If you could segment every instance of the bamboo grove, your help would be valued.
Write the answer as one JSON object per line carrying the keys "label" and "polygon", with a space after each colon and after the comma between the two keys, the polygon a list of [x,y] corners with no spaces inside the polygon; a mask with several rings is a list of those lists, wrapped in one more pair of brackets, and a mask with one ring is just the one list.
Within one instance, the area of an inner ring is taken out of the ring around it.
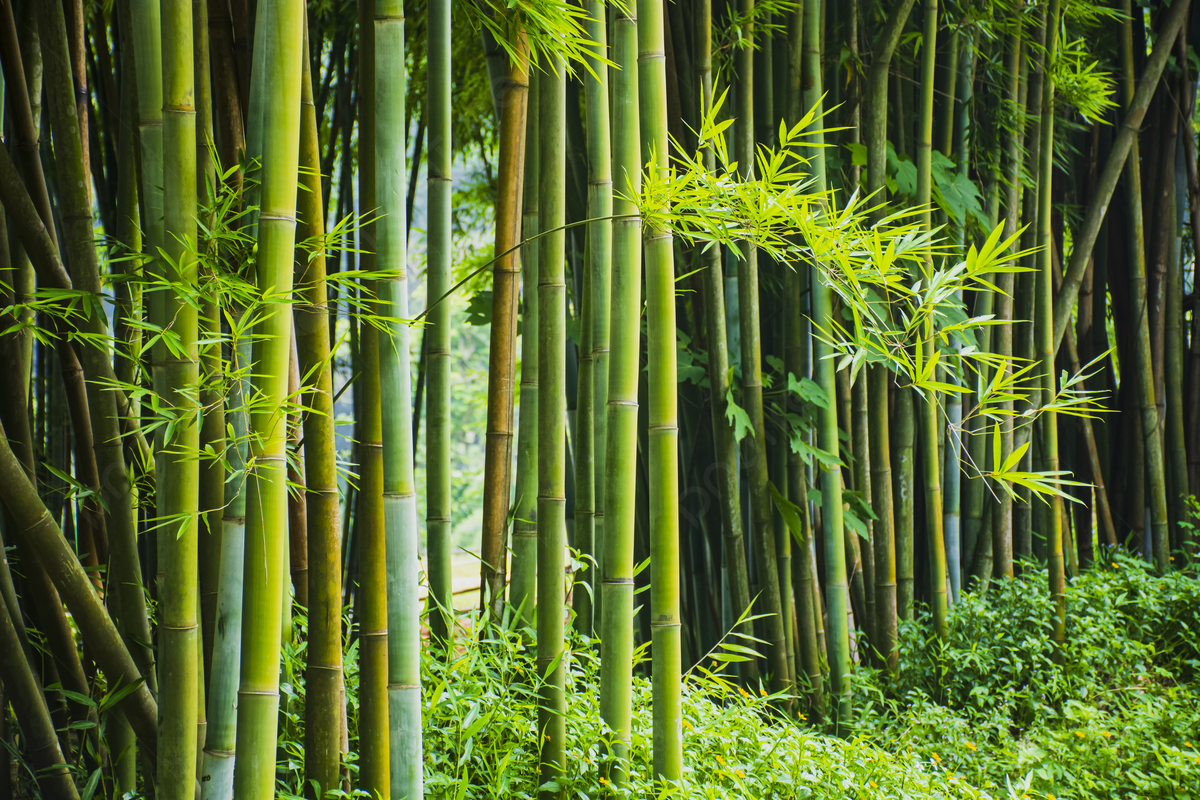
{"label": "bamboo grove", "polygon": [[[9,0],[0,10],[4,148],[0,148],[1,521],[0,797],[272,798],[281,774],[279,741],[302,714],[304,792],[419,798],[430,775],[422,738],[422,661],[504,625],[522,630],[536,704],[541,796],[559,796],[566,772],[569,637],[579,635],[600,657],[599,714],[610,735],[596,768],[609,786],[628,781],[634,674],[652,678],[653,779],[678,782],[686,768],[679,699],[691,669],[773,696],[778,709],[837,735],[854,712],[854,664],[895,669],[898,625],[916,619],[940,637],[959,595],[1046,565],[1060,644],[1067,635],[1066,584],[1117,548],[1173,571],[1195,563],[1192,498],[1200,493],[1200,321],[1195,300],[1200,184],[1194,121],[1199,14],[1187,2],[722,0],[311,1],[289,0]],[[482,330],[480,417],[465,431],[461,341]],[[475,553],[476,610],[456,606],[455,553]],[[478,440],[482,491],[464,507],[462,449]],[[470,517],[470,545],[454,539]]]}

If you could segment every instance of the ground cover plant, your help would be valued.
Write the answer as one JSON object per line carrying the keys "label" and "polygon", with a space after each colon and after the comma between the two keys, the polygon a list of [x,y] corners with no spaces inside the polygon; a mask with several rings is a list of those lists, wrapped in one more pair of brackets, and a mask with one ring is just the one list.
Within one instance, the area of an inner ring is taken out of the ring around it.
{"label": "ground cover plant", "polygon": [[1027,568],[1017,580],[992,585],[985,594],[966,594],[952,612],[949,638],[943,643],[930,638],[915,622],[902,625],[899,666],[895,673],[860,670],[855,687],[860,704],[855,733],[891,752],[911,752],[991,792],[1010,778],[1031,777],[1032,788],[1059,798],[1191,798],[1200,796],[1200,583],[1190,574],[1157,575],[1142,562],[1119,554],[1068,584],[1067,597],[1070,613],[1066,643],[1058,648],[1051,637],[1051,603],[1041,570]]}

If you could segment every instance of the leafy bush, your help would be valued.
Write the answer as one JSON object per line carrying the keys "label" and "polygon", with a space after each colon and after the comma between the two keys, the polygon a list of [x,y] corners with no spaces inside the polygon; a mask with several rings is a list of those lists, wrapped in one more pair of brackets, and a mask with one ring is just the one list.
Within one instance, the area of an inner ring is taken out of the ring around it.
{"label": "leafy bush", "polygon": [[1056,798],[1200,798],[1200,684],[1200,580],[1180,572],[1157,576],[1136,560],[1119,556],[1069,584],[1066,641],[1059,654],[1051,638],[1052,607],[1045,571],[1030,569],[1016,580],[993,584],[986,596],[967,594],[951,612],[949,639],[942,645],[929,637],[923,621],[901,625],[900,668],[895,676],[866,669],[857,673],[858,733],[888,750],[912,752],[986,789],[1005,785],[1006,779],[1029,775],[1033,790]]}

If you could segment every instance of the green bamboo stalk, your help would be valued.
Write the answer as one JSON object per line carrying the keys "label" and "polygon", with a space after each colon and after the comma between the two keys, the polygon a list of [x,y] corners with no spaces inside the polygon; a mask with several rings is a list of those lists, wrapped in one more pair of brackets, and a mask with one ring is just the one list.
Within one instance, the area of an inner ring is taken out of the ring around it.
{"label": "green bamboo stalk", "polygon": [[[388,680],[388,649],[387,590],[383,496],[382,426],[379,360],[379,334],[375,327],[363,321],[358,325],[361,384],[359,449],[362,475],[359,493],[361,505],[355,527],[361,534],[358,557],[358,574],[362,597],[359,610],[360,660],[360,755],[359,790],[381,799],[390,797],[390,735],[387,692]],[[374,209],[376,203],[375,156],[375,32],[372,0],[360,0],[358,21],[360,42],[359,74],[362,103],[359,120],[358,150],[359,174],[359,209]],[[361,267],[374,272],[377,260],[372,247],[362,247]],[[368,300],[367,313],[374,313],[375,281],[362,284],[362,297]],[[375,242],[373,221],[359,234],[363,244]]]}
{"label": "green bamboo stalk", "polygon": [[498,99],[499,141],[497,164],[498,182],[494,252],[501,255],[493,268],[493,301],[488,370],[488,394],[481,557],[481,602],[490,609],[493,619],[499,619],[503,608],[507,566],[507,525],[511,487],[512,438],[519,270],[516,247],[520,235],[522,186],[529,73],[528,49],[524,32],[518,24],[516,29],[517,57],[492,78],[493,97]]}
{"label": "green bamboo stalk", "polygon": [[[427,478],[427,536],[431,631],[438,640],[448,645],[454,632],[454,616],[450,537],[452,524],[451,491],[451,304],[443,301],[429,313],[426,413],[428,424],[426,450]],[[437,298],[449,291],[451,284],[451,156],[451,29],[449,0],[435,0],[428,9],[428,84],[427,88],[428,150],[428,297]]]}
{"label": "green bamboo stalk", "polygon": [[[947,436],[943,454],[943,529],[951,603],[958,603],[962,586],[963,564],[963,545],[961,537],[961,461],[962,441],[959,429],[962,419],[962,399],[960,393],[952,392],[945,398],[945,405]],[[949,384],[958,385],[957,375],[947,369],[946,379]]]}
{"label": "green bamboo stalk", "polygon": [[377,281],[378,313],[388,321],[379,329],[379,360],[383,455],[383,494],[387,565],[388,695],[390,746],[391,798],[417,798],[422,795],[420,677],[420,609],[418,595],[418,530],[413,462],[409,327],[399,320],[408,318],[405,187],[406,174],[405,117],[405,54],[403,4],[398,0],[376,0],[374,17],[375,103],[375,166],[376,198],[380,219],[375,223],[376,269],[387,276]]}
{"label": "green bamboo stalk", "polygon": [[[1166,294],[1164,355],[1166,403],[1166,414],[1164,439],[1167,443],[1165,456],[1171,504],[1169,515],[1175,535],[1175,546],[1172,550],[1183,550],[1182,545],[1188,534],[1178,523],[1188,521],[1186,498],[1188,493],[1187,452],[1187,438],[1184,420],[1185,398],[1183,386],[1185,381],[1183,352],[1186,344],[1183,328],[1183,282],[1178,221],[1183,214],[1180,186],[1185,186],[1186,177],[1173,168],[1170,175],[1172,199],[1169,207],[1175,224],[1172,230],[1166,282]],[[1185,135],[1190,135],[1190,130],[1185,130]]]}
{"label": "green bamboo stalk", "polygon": [[198,285],[198,265],[194,253],[197,239],[196,132],[191,0],[165,0],[162,5],[164,275],[177,288],[163,294],[161,305],[179,341],[179,349],[165,352],[162,361],[164,399],[178,420],[172,436],[164,436],[159,489],[159,570],[161,574],[158,644],[162,708],[158,791],[166,798],[191,799],[195,794],[200,647],[198,623],[198,487],[199,410],[192,389],[199,384],[198,319],[196,308],[175,293]]}
{"label": "green bamboo stalk", "polygon": [[[1130,156],[1126,164],[1126,179],[1129,190],[1133,261],[1130,271],[1131,284],[1129,288],[1136,321],[1133,367],[1133,379],[1141,416],[1148,478],[1146,490],[1151,522],[1151,541],[1149,551],[1159,569],[1166,569],[1169,565],[1169,535],[1162,434],[1159,424],[1153,376],[1148,314],[1145,249],[1139,147],[1136,137],[1131,144]],[[1123,3],[1123,11],[1127,16],[1123,26],[1122,57],[1124,99],[1128,110],[1135,108],[1133,43],[1128,1]],[[1045,390],[1052,391],[1054,384],[1048,383]]]}
{"label": "green bamboo stalk", "polygon": [[[867,503],[872,503],[872,466],[870,458],[869,402],[868,373],[863,371],[851,386],[852,414],[853,419],[851,444],[854,458],[853,468],[855,489],[863,495]],[[873,520],[866,520],[867,536],[865,541],[860,541],[857,532],[854,536],[862,563],[863,604],[860,624],[867,643],[873,648],[876,642],[875,625],[875,584],[874,529]]]}
{"label": "green bamboo stalk", "polygon": [[[875,614],[872,644],[891,668],[895,668],[898,618],[896,564],[896,527],[893,496],[888,407],[889,378],[883,367],[870,367],[867,374],[869,398],[868,422],[870,429],[869,445],[872,508],[878,518],[873,525],[872,538],[874,561],[874,600]],[[876,37],[871,67],[868,74],[866,106],[867,191],[881,200],[886,198],[886,149],[888,118],[888,91],[890,64],[915,0],[904,0],[893,6],[885,23]]]}
{"label": "green bamboo stalk", "polygon": [[[822,476],[822,520],[824,528],[826,595],[829,622],[828,643],[831,691],[838,704],[834,728],[850,719],[851,712],[849,631],[847,621],[849,603],[843,535],[841,484],[835,468]],[[819,118],[822,112],[822,83],[820,67],[821,4],[805,3],[803,44],[804,60],[804,105]],[[814,342],[815,371],[817,382],[832,397],[835,385],[835,365],[828,344],[818,338]],[[832,402],[821,411],[818,426],[819,447],[829,452],[839,453],[837,406]],[[813,319],[826,320],[832,317],[832,293],[814,265],[812,273]],[[812,146],[811,167],[816,192],[824,192],[826,186],[822,131],[818,130],[808,138]]]}
{"label": "green bamboo stalk", "polygon": [[[235,797],[264,799],[274,795],[276,733],[278,716],[281,633],[286,540],[287,490],[285,486],[287,418],[282,405],[286,396],[291,342],[291,316],[285,304],[267,306],[255,327],[253,395],[260,398],[250,415],[251,444],[242,628],[242,653],[236,744]],[[258,232],[257,282],[259,291],[274,297],[291,298],[295,239],[296,185],[300,132],[300,62],[303,44],[303,5],[293,0],[271,4],[258,18],[264,49],[254,71],[271,75],[271,90],[255,95],[250,117],[261,119],[262,182]]]}
{"label": "green bamboo stalk", "polygon": [[[232,796],[237,722],[237,691],[240,671],[246,514],[245,478],[226,483],[224,487],[218,594],[215,609],[212,667],[208,674],[209,689],[206,693],[208,722],[201,775],[201,800],[216,800]],[[230,348],[230,369],[234,377],[225,416],[232,438],[227,453],[230,469],[244,469],[248,452],[247,426],[252,338],[240,335]]]}
{"label": "green bamboo stalk", "polygon": [[[752,516],[751,544],[759,571],[759,613],[764,614],[763,627],[773,691],[782,691],[788,688],[787,656],[770,494],[763,399],[761,336],[757,250],[749,240],[741,245],[743,256],[738,266],[739,323],[741,352],[742,402],[752,424],[753,438],[744,440],[744,456],[749,475]],[[736,157],[743,181],[754,180],[755,145],[753,48],[745,47],[737,50],[737,117],[734,124]],[[739,12],[744,20],[741,36],[749,42],[754,39],[753,18],[754,0],[740,0]],[[658,157],[665,161],[665,140]]]}
{"label": "green bamboo stalk", "polygon": [[[598,630],[602,616],[602,599],[599,585],[605,528],[604,481],[606,466],[607,412],[611,321],[610,306],[612,259],[612,221],[603,219],[588,226],[588,235],[591,242],[590,299],[592,310],[591,338],[593,374],[593,443],[594,563],[591,567],[590,585],[594,599],[593,626]],[[595,195],[595,206],[589,205],[588,218],[610,217],[613,213],[613,195],[609,73],[607,63],[592,58],[592,69],[598,78],[585,84],[586,113],[589,154],[589,199]],[[603,4],[594,0],[585,3],[592,16],[587,28],[589,37],[606,51],[608,47],[606,17]],[[596,141],[594,152],[590,143],[594,133]]]}
{"label": "green bamboo stalk", "polygon": [[[1022,30],[1018,30],[1010,42],[1006,61],[1009,80],[1006,97],[1012,116],[1012,129],[1006,139],[1005,160],[1005,239],[1015,235],[1020,224],[1021,192],[1020,176],[1025,104],[1028,83],[1024,68]],[[1011,496],[1000,487],[995,487],[996,502],[992,509],[992,535],[993,577],[1010,578],[1014,577],[1013,560],[1013,501]],[[997,317],[1002,323],[996,330],[994,352],[1007,359],[1013,355],[1013,296],[1016,284],[1016,273],[1006,272],[1000,275],[997,285],[1000,290],[996,304]],[[1012,400],[1004,402],[1004,409],[1010,413],[1000,424],[1001,464],[1010,456],[1013,446]],[[1006,359],[999,368],[1007,373],[1012,369]]]}
{"label": "green bamboo stalk", "polygon": [[[144,243],[148,257],[142,266],[148,277],[161,277],[162,269],[157,253],[165,244],[164,214],[163,109],[163,77],[160,0],[129,0],[138,104],[137,112],[140,161],[138,175],[141,181],[139,196],[142,203]],[[161,326],[166,320],[162,289],[145,292],[146,315],[151,323]],[[160,343],[151,347],[150,364],[155,391],[161,394],[163,389],[161,363],[166,348]]]}
{"label": "green bamboo stalk", "polygon": [[[596,476],[604,475],[604,410],[607,397],[610,275],[611,269],[613,189],[611,166],[608,69],[605,63],[596,58],[589,58],[591,74],[584,76],[588,174],[587,217],[594,221],[587,223],[582,305],[578,413],[577,418],[575,547],[591,560],[587,582],[593,591],[577,586],[574,596],[577,627],[590,634],[598,626],[599,618],[592,606],[594,596],[598,599],[597,568],[603,534],[603,486],[598,489]],[[588,0],[585,5],[588,37],[597,43],[599,53],[607,49],[606,21],[603,6],[598,0]]]}
{"label": "green bamboo stalk", "polygon": [[[1032,321],[1035,317],[1035,281],[1036,259],[1031,250],[1036,246],[1038,194],[1039,187],[1036,183],[1023,192],[1021,218],[1025,230],[1021,239],[1021,249],[1030,253],[1025,259],[1026,270],[1017,276],[1015,284],[1013,319],[1023,321],[1013,327],[1013,354],[1025,364],[1037,358]],[[1027,560],[1033,556],[1034,507],[1030,490],[1018,486],[1013,515],[1014,558]],[[1026,89],[1028,104],[1039,105],[1045,73],[1044,61],[1046,29],[1044,10],[1039,9],[1036,15],[1034,38],[1029,49],[1032,62],[1032,68]],[[1030,176],[1037,173],[1041,137],[1032,133],[1027,137],[1024,169]],[[1014,447],[1018,448],[1032,437],[1033,425],[1014,427]],[[1041,392],[1033,392],[1031,397],[1018,401],[1018,412],[1023,413],[1040,406]],[[1022,469],[1033,470],[1033,448],[1029,447],[1021,461]]]}
{"label": "green bamboo stalk", "polygon": [[[296,279],[300,297],[293,311],[299,374],[311,380],[310,410],[303,415],[305,500],[307,529],[307,614],[308,622],[305,721],[305,779],[318,785],[317,798],[340,784],[342,702],[341,534],[330,343],[325,251],[319,248],[309,254],[299,248]],[[323,242],[324,231],[317,115],[313,99],[311,60],[306,57],[301,68],[300,180],[304,188],[297,192],[298,241]],[[304,54],[311,52],[306,25]]]}
{"label": "green bamboo stalk", "polygon": [[[717,496],[723,543],[723,562],[731,596],[733,618],[740,618],[750,607],[751,601],[738,480],[738,454],[734,431],[725,416],[731,389],[730,339],[727,333],[725,290],[721,247],[704,248],[701,255],[703,267],[702,287],[707,335],[711,419],[716,459]],[[699,86],[703,103],[707,106],[713,99],[712,52],[712,0],[703,0],[698,5],[696,33],[698,54]],[[750,685],[758,684],[759,676],[757,660],[741,663],[740,675]],[[713,147],[707,147],[704,154],[706,170],[716,171],[716,155]],[[797,88],[791,113],[793,124],[800,116],[800,100]],[[752,624],[744,624],[742,633],[751,633]],[[801,63],[798,54],[794,64]]]}
{"label": "green bamboo stalk", "polygon": [[[657,779],[673,782],[683,779],[679,526],[678,430],[674,262],[673,238],[669,230],[648,226],[643,231],[644,244],[648,353],[648,429],[649,433],[651,602],[653,709],[653,770]],[[669,164],[666,70],[664,52],[665,0],[650,0],[639,8],[638,41],[639,114],[643,160],[657,170],[658,180],[668,180]],[[769,638],[776,652],[777,685],[786,684],[787,665],[783,642],[771,510],[766,481],[767,462],[760,443],[760,476],[764,513],[760,513],[764,577],[774,588],[775,617],[769,621]],[[758,406],[760,428],[762,414],[760,394]]]}
{"label": "green bamboo stalk", "polygon": [[[956,110],[957,85],[959,76],[960,32],[958,28],[950,28],[950,42],[945,64],[946,83],[941,94],[943,115],[939,125],[941,137],[939,151],[948,158],[953,158],[953,151]],[[946,18],[947,28],[950,21]]]}
{"label": "green bamboo stalk", "polygon": [[[225,474],[223,459],[213,459],[200,465],[199,509],[199,609],[201,660],[198,665],[196,772],[199,777],[203,766],[207,734],[207,696],[210,686],[220,559]],[[198,205],[205,208],[200,223],[211,229],[214,214],[207,210],[216,194],[216,171],[212,147],[214,143],[212,115],[210,53],[207,18],[207,0],[192,0],[192,51],[196,116],[195,123],[196,196]],[[198,335],[204,344],[198,347],[203,390],[201,396],[200,448],[208,452],[224,452],[225,412],[221,394],[224,382],[220,340],[221,322],[219,300],[211,294],[205,299],[199,319]]]}
{"label": "green bamboo stalk", "polygon": [[[809,509],[807,472],[799,454],[788,448],[787,460],[788,496],[801,511],[802,537],[797,541],[798,553],[794,560],[800,575],[795,594],[795,606],[797,622],[796,634],[800,655],[797,672],[798,683],[801,670],[804,676],[803,686],[808,694],[808,713],[814,724],[820,724],[824,716],[824,681],[821,668],[821,651],[818,645],[817,632],[820,615],[820,605],[814,603],[813,583],[814,577],[809,556],[813,534]],[[785,273],[785,359],[788,373],[797,376],[804,376],[806,354],[800,272],[789,268]]]}
{"label": "green bamboo stalk", "polygon": [[[538,722],[540,783],[559,779],[566,771],[566,718],[564,643],[566,500],[565,406],[566,400],[565,328],[566,318],[565,247],[565,141],[562,135],[566,122],[566,72],[562,61],[550,56],[539,83],[539,225],[545,232],[539,248],[538,308],[539,398],[538,415],[537,660],[540,683]],[[562,792],[540,791],[542,798],[559,797]]]}
{"label": "green bamboo stalk", "polygon": [[641,154],[637,71],[638,11],[636,0],[632,0],[614,11],[613,33],[612,118],[613,143],[614,213],[610,307],[611,331],[607,412],[606,462],[604,480],[606,523],[601,569],[602,651],[600,686],[600,715],[614,732],[614,743],[602,768],[613,785],[625,784],[628,773],[627,755],[631,736],[634,591],[634,542],[636,507],[638,393],[640,338],[642,227],[636,204],[630,199],[641,191]]}
{"label": "green bamboo stalk", "polygon": [[533,626],[537,568],[538,392],[538,306],[537,293],[539,240],[535,239],[539,228],[538,102],[541,71],[536,66],[530,70],[525,145],[522,234],[525,241],[521,248],[523,290],[521,372],[515,512],[512,542],[511,578],[509,599],[513,607],[520,610],[523,623]]}
{"label": "green bamboo stalk", "polygon": [[22,731],[22,752],[36,772],[37,788],[48,797],[75,800],[79,797],[67,759],[63,755],[42,689],[32,670],[7,603],[0,603],[0,676]]}
{"label": "green bamboo stalk", "polygon": [[[1055,348],[1053,338],[1053,302],[1054,286],[1051,251],[1054,246],[1051,217],[1053,168],[1054,96],[1055,90],[1053,70],[1047,70],[1041,99],[1040,134],[1038,241],[1041,248],[1038,254],[1039,275],[1036,329],[1041,366],[1044,403],[1049,403],[1056,392]],[[1061,645],[1064,641],[1066,620],[1065,569],[1063,554],[1063,529],[1062,496],[1055,494],[1052,498],[1047,530],[1050,591],[1056,611],[1053,633],[1055,641]],[[1054,473],[1059,467],[1057,412],[1048,409],[1042,416],[1042,459],[1045,470]],[[1046,65],[1055,64],[1059,34],[1060,0],[1051,0],[1047,20]]]}
{"label": "green bamboo stalk", "polygon": [[[921,444],[923,448],[926,515],[930,553],[932,609],[935,629],[938,636],[944,639],[947,634],[946,559],[943,534],[942,499],[937,434],[939,424],[937,396],[930,393],[924,400],[921,411]],[[921,129],[918,144],[918,206],[924,209],[921,216],[925,231],[932,230],[932,212],[930,206],[932,182],[931,176],[933,119],[933,89],[937,28],[937,0],[924,0],[924,29],[921,85],[922,91]],[[930,319],[917,346],[925,349],[925,359],[933,355],[934,336]],[[923,263],[927,275],[933,267],[928,255]]]}

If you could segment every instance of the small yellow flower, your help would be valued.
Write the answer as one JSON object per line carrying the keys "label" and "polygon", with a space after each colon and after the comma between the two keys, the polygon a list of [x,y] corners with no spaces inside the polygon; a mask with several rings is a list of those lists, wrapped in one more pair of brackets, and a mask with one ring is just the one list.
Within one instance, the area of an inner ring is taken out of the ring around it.
{"label": "small yellow flower", "polygon": [[1046,796],[1046,800],[1057,800],[1054,795],[1047,793]]}
{"label": "small yellow flower", "polygon": [[686,719],[681,722],[684,728],[684,729],[691,730],[693,726]]}
{"label": "small yellow flower", "polygon": [[939,765],[941,760],[940,758],[936,752],[932,752],[931,757],[935,763],[939,763]]}
{"label": "small yellow flower", "polygon": [[1085,732],[1076,730],[1074,733],[1079,738],[1085,738],[1086,735]]}
{"label": "small yellow flower", "polygon": [[723,766],[725,765],[725,760],[719,755],[715,755],[715,759],[719,764]]}
{"label": "small yellow flower", "polygon": [[599,781],[602,786],[605,786],[609,784],[609,781],[605,778],[600,776]]}
{"label": "small yellow flower", "polygon": [[743,687],[738,687],[738,691],[741,696],[745,698],[749,698],[750,696]]}
{"label": "small yellow flower", "polygon": [[964,742],[964,746],[973,752],[977,751],[976,750],[976,745],[969,741]]}
{"label": "small yellow flower", "polygon": [[1108,731],[1103,731],[1103,730],[1099,732],[1100,734],[1107,738],[1111,738],[1114,734]]}
{"label": "small yellow flower", "polygon": [[872,780],[867,781],[872,789],[877,788],[878,788],[876,783]]}

